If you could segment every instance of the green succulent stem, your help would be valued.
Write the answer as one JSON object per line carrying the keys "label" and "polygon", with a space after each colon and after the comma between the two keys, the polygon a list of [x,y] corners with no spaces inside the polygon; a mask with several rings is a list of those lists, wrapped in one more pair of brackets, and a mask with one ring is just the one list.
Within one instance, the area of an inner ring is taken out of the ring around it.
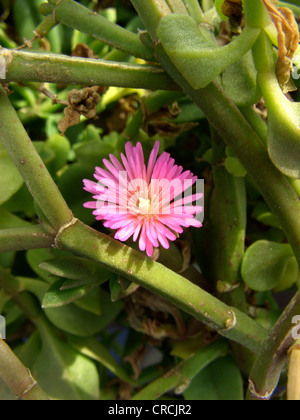
{"label": "green succulent stem", "polygon": [[121,63],[99,59],[89,59],[78,57],[71,57],[50,53],[39,53],[10,50],[0,48],[0,56],[4,57],[6,61],[6,78],[2,81],[7,82],[41,82],[62,84],[91,86],[95,85],[106,86],[127,87],[154,90],[177,90],[179,89],[160,66]]}
{"label": "green succulent stem", "polygon": [[[23,177],[30,191],[53,228],[58,232],[54,244],[59,247],[101,263],[125,277],[166,298],[198,319],[218,330],[220,334],[237,341],[256,353],[265,337],[265,330],[251,319],[241,312],[224,304],[192,283],[163,266],[158,264],[105,235],[100,234],[73,218],[72,214],[44,165],[16,114],[3,88],[1,88],[0,107],[3,111],[0,126],[0,137]],[[161,282],[162,277],[165,281]]]}
{"label": "green succulent stem", "polygon": [[20,228],[0,230],[0,252],[12,252],[31,249],[47,248],[51,248],[54,243],[54,238],[46,231],[42,225],[38,225],[36,226],[32,226]]}
{"label": "green succulent stem", "polygon": [[228,173],[224,166],[224,162],[226,157],[225,150],[225,143],[213,129],[212,139],[213,149],[213,175],[214,189],[212,195],[210,206],[210,222],[213,232],[213,251],[214,256],[213,263],[215,286],[225,302],[240,309],[245,312],[247,312],[246,300],[240,272],[241,265],[245,250],[246,222],[247,224],[246,193],[245,182],[244,178],[237,177]]}
{"label": "green succulent stem", "polygon": [[[233,177],[222,166],[227,144],[256,184],[266,202],[279,221],[300,265],[300,205],[298,180],[291,181],[278,170],[272,162],[267,151],[267,125],[249,108],[238,109],[226,96],[220,85],[214,82],[202,89],[194,89],[193,72],[184,76],[176,65],[171,51],[167,53],[157,39],[157,29],[162,18],[173,12],[191,15],[198,24],[203,22],[203,12],[197,0],[131,0],[144,23],[153,43],[154,51],[141,42],[140,37],[116,25],[72,0],[49,0],[54,12],[48,16],[36,32],[40,37],[47,33],[57,22],[86,33],[126,53],[152,62],[156,61],[160,65],[139,65],[40,53],[0,49],[0,57],[6,60],[6,78],[2,82],[50,82],[60,84],[101,85],[160,90],[144,102],[154,109],[159,109],[162,102],[185,95],[189,96],[203,112],[216,133],[213,139],[213,173],[215,188],[212,198],[212,218],[218,243],[213,258],[219,263],[214,272],[214,279],[222,299],[220,300],[180,275],[127,246],[87,226],[74,217],[26,132],[4,89],[0,85],[0,139],[18,168],[30,192],[49,224],[0,231],[0,252],[53,247],[90,259],[127,279],[164,298],[229,340],[258,355],[250,376],[247,399],[264,400],[271,398],[277,386],[289,349],[294,345],[292,318],[300,313],[300,291],[291,301],[269,335],[263,327],[248,316],[245,296],[240,281],[239,267],[243,256],[246,224],[246,201],[244,180]],[[270,20],[261,0],[244,0],[246,11],[246,28],[258,28],[261,34],[254,48],[254,56],[261,86],[266,87],[264,94],[268,107],[279,113],[285,99],[275,78],[272,46],[262,31]],[[154,399],[173,389],[183,390],[193,376],[208,364],[228,351],[228,342],[220,340],[199,351],[135,395],[133,399]],[[31,400],[49,400],[28,371],[16,357],[4,341],[0,339],[0,375],[19,398]],[[32,295],[25,292],[17,278],[0,266],[0,286],[16,303],[43,334],[52,329]],[[143,114],[138,110],[126,134],[136,133]],[[273,100],[276,85],[278,101]],[[183,39],[180,51],[185,51]]]}
{"label": "green succulent stem", "polygon": [[142,20],[152,39],[156,43],[157,39],[156,33],[160,20],[165,16],[172,13],[171,10],[166,1],[162,0],[153,0],[149,1],[139,0],[131,0],[131,2],[135,8],[138,14]]}
{"label": "green succulent stem", "polygon": [[248,122],[254,130],[262,142],[264,146],[267,146],[267,144],[268,126],[258,114],[256,113],[252,107],[241,107],[240,110],[243,115]]}
{"label": "green succulent stem", "polygon": [[236,106],[228,99],[219,85],[212,83],[204,89],[196,90],[185,80],[172,63],[171,59],[167,56],[161,46],[158,46],[156,51],[161,64],[181,87],[186,94],[196,103],[206,116],[209,121],[243,165],[252,179],[253,179],[265,200],[274,214],[279,220],[293,249],[299,264],[300,264],[300,201],[298,197],[285,176],[276,168],[270,159],[261,139]]}
{"label": "green succulent stem", "polygon": [[24,366],[4,340],[0,339],[0,376],[15,395],[17,399],[26,400],[30,400],[49,401],[50,399],[44,392],[32,376],[30,371]]}
{"label": "green succulent stem", "polygon": [[135,34],[125,29],[118,25],[111,22],[96,12],[94,12],[80,4],[72,0],[64,0],[57,3],[53,11],[56,21],[79,31],[87,34],[111,46],[134,56],[142,58],[148,61],[153,61],[154,58],[153,51],[142,43],[138,34]]}
{"label": "green succulent stem", "polygon": [[183,2],[189,14],[194,18],[197,23],[204,23],[205,21],[204,13],[203,12],[198,0],[183,0]]}
{"label": "green succulent stem", "polygon": [[[245,251],[245,244],[247,217],[247,209],[245,179],[242,177],[237,177],[229,173],[224,166],[226,155],[225,151],[226,147],[222,139],[213,129],[212,134],[213,158],[213,179],[214,187],[210,201],[209,223],[209,227],[206,239],[210,246],[211,277],[214,281],[218,296],[223,302],[244,312],[248,313],[246,297],[240,271],[243,258]],[[236,343],[232,343],[232,349],[234,357],[242,370],[248,375],[252,367],[254,360],[254,354]]]}
{"label": "green succulent stem", "polygon": [[[139,253],[108,237],[95,231],[73,218],[71,213],[19,120],[3,88],[1,88],[0,105],[3,111],[0,126],[0,137],[20,171],[30,191],[53,228],[58,232],[55,241],[56,246],[101,263],[125,277],[166,298],[184,310],[218,331],[222,335],[242,344],[251,350],[257,352],[266,335],[266,331],[246,315],[239,311],[224,304],[186,279],[163,266],[145,257]],[[161,282],[162,277],[166,280]]]}
{"label": "green succulent stem", "polygon": [[173,13],[176,13],[187,14],[187,10],[183,1],[184,0],[166,0],[168,5]]}
{"label": "green succulent stem", "polygon": [[[235,105],[227,98],[219,85],[212,83],[205,88],[198,90],[193,89],[189,80],[185,80],[172,62],[172,58],[167,55],[159,43],[156,48],[156,55],[161,65],[182,88],[185,93],[196,103],[225,142],[239,159],[260,190],[264,198],[273,212],[278,218],[294,250],[295,255],[300,265],[300,203],[299,199],[286,178],[274,165],[271,161],[261,139]],[[157,3],[150,0],[147,4],[147,14],[143,12],[142,8],[137,9],[146,26],[151,19],[151,25],[157,28],[164,12],[157,14]],[[141,3],[134,0],[132,4]]]}
{"label": "green succulent stem", "polygon": [[266,26],[270,23],[270,18],[264,5],[262,1],[260,0],[243,0],[244,6],[245,11],[246,25],[253,27],[259,28],[263,28]]}
{"label": "green succulent stem", "polygon": [[164,297],[179,308],[193,316],[215,330],[221,335],[239,343],[256,353],[266,336],[266,331],[248,316],[236,309],[225,304],[189,281],[161,264],[157,263],[138,252],[90,228],[74,218],[72,223],[62,227],[56,238],[55,242],[57,247],[71,252],[77,255],[91,259],[102,264],[111,270],[154,293]]}
{"label": "green succulent stem", "polygon": [[45,37],[57,24],[57,23],[54,19],[52,14],[46,16],[42,22],[37,26],[34,32],[34,34],[38,37]]}
{"label": "green succulent stem", "polygon": [[247,396],[247,399],[252,400],[269,400],[272,396],[278,384],[282,370],[287,359],[287,353],[296,340],[293,334],[293,329],[295,328],[295,324],[293,324],[293,318],[299,315],[300,311],[300,292],[298,292],[291,301],[284,311],[282,315],[273,328],[261,349],[251,372],[249,382],[249,388]]}
{"label": "green succulent stem", "polygon": [[199,350],[193,355],[188,358],[177,365],[172,369],[134,395],[132,400],[155,400],[171,390],[175,390],[175,393],[180,394],[188,387],[194,377],[206,367],[215,360],[226,355],[229,351],[229,347],[227,342],[223,340],[219,340]]}
{"label": "green succulent stem", "polygon": [[0,88],[0,107],[1,111],[0,132],[0,138],[22,176],[23,177],[29,191],[37,203],[44,213],[50,224],[54,228],[58,228],[71,220],[73,216],[71,212],[46,168],[23,126],[19,119],[17,114],[6,94],[2,86]]}
{"label": "green succulent stem", "polygon": [[[4,341],[0,339],[0,377],[6,382],[9,387],[15,394],[18,399],[27,400],[50,400],[50,398],[40,387],[37,382],[32,376],[31,372],[26,368]],[[13,299],[16,304],[39,330],[41,334],[47,329],[49,329],[49,323],[44,316],[41,309],[33,296],[27,292],[23,292],[23,287],[19,279],[13,276],[6,270],[0,266],[0,287]]]}

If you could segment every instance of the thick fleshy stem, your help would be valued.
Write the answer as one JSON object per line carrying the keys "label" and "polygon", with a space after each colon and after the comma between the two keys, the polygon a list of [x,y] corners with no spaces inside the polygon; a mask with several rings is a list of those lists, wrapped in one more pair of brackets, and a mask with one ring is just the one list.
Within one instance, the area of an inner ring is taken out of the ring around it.
{"label": "thick fleshy stem", "polygon": [[229,350],[228,343],[224,340],[219,340],[199,350],[193,355],[179,364],[159,378],[151,383],[133,396],[132,400],[155,400],[157,399],[169,391],[174,389],[176,394],[182,394],[190,384],[192,379],[207,366],[215,360],[226,355]]}
{"label": "thick fleshy stem", "polygon": [[183,1],[181,0],[166,0],[167,3],[173,13],[187,14],[187,10],[185,6]]}
{"label": "thick fleshy stem", "polygon": [[259,349],[266,336],[266,331],[258,324],[249,317],[237,309],[230,307],[181,276],[164,266],[151,260],[140,253],[88,227],[75,218],[73,222],[60,229],[55,241],[57,247],[71,252],[77,255],[91,259],[104,265],[111,270],[154,293],[164,297],[176,306],[215,330],[221,335],[239,343],[256,353]]}
{"label": "thick fleshy stem", "polygon": [[24,250],[46,248],[51,248],[54,243],[54,237],[49,234],[40,224],[36,226],[32,226],[20,228],[0,230],[0,252],[12,252]]}
{"label": "thick fleshy stem", "polygon": [[[176,305],[218,331],[222,335],[242,344],[251,350],[257,352],[266,335],[265,330],[250,318],[241,312],[224,304],[187,280],[163,266],[158,264],[114,240],[89,228],[74,218],[60,193],[27,135],[3,89],[1,87],[0,106],[3,110],[0,126],[0,136],[4,144],[20,171],[30,191],[44,213],[52,227],[57,233],[55,244],[58,247],[89,258],[105,265],[114,271],[156,293],[165,297]],[[161,282],[162,277],[165,281]]]}
{"label": "thick fleshy stem", "polygon": [[[211,259],[211,276],[217,290],[219,298],[227,304],[235,307],[246,313],[248,312],[246,298],[240,273],[240,269],[245,250],[245,241],[247,218],[246,191],[244,178],[232,175],[224,168],[224,162],[226,157],[225,148],[225,144],[218,134],[212,128],[213,162],[213,179],[214,187],[210,201],[209,226],[209,230],[207,236],[207,243],[212,242],[210,247]],[[249,376],[254,360],[254,355],[246,349],[235,343],[232,343],[233,354],[237,362],[243,371]]]}
{"label": "thick fleshy stem", "polygon": [[206,116],[212,125],[244,166],[248,173],[256,184],[273,213],[277,216],[285,233],[293,249],[299,264],[300,264],[300,201],[298,197],[285,176],[273,165],[262,142],[252,127],[243,116],[239,110],[225,95],[221,87],[213,83],[205,88],[198,91],[194,90],[186,80],[180,74],[164,51],[161,46],[157,46],[157,54],[162,65],[174,79],[200,108]]}
{"label": "thick fleshy stem", "polygon": [[26,368],[9,347],[4,340],[0,339],[0,376],[15,395],[17,399],[26,400],[30,400],[49,401],[50,399],[39,386],[35,379],[32,376],[30,371]]}
{"label": "thick fleshy stem", "polygon": [[0,132],[0,139],[23,177],[29,191],[44,213],[50,224],[53,228],[57,228],[71,220],[73,216],[71,212],[50,175],[19,119],[17,114],[6,94],[2,86],[0,88],[0,107],[1,111]]}
{"label": "thick fleshy stem", "polygon": [[183,0],[183,2],[189,14],[194,18],[197,23],[201,23],[205,22],[205,19],[204,14],[201,8],[198,0]]}
{"label": "thick fleshy stem", "polygon": [[[30,320],[35,325],[41,336],[42,340],[48,338],[49,334],[53,334],[53,328],[50,323],[44,315],[36,299],[29,293],[24,291],[24,286],[19,278],[15,277],[0,265],[0,287],[4,290],[6,294],[10,296],[15,303]],[[50,400],[50,397],[43,392],[37,383],[32,377],[30,371],[26,368],[21,366],[16,357],[10,349],[10,355],[7,348],[3,347],[3,354],[0,353],[0,375],[7,383],[13,392],[20,398],[24,400]]]}
{"label": "thick fleshy stem", "polygon": [[[40,387],[36,381],[32,376],[30,371],[26,368],[4,341],[0,339],[0,376],[14,393],[18,399],[27,400],[50,400],[50,398]],[[6,294],[11,296],[11,297],[19,307],[34,324],[39,325],[43,324],[41,309],[39,308],[35,299],[28,293],[22,293],[22,288],[19,281],[0,265],[0,287],[4,290]]]}
{"label": "thick fleshy stem", "polygon": [[294,332],[295,326],[293,323],[293,319],[300,314],[300,292],[298,292],[289,304],[278,321],[275,325],[261,349],[250,375],[247,399],[252,400],[269,400],[272,396],[277,386],[283,368],[287,358],[287,352],[295,342]]}
{"label": "thick fleshy stem", "polygon": [[[161,65],[191,99],[196,103],[206,116],[211,124],[239,159],[256,184],[273,213],[277,216],[285,232],[300,266],[300,201],[287,179],[272,163],[264,147],[263,142],[235,105],[225,95],[221,87],[213,82],[205,88],[198,90],[193,89],[190,83],[180,73],[172,62],[172,57],[168,57],[161,45],[157,42],[156,51],[156,56]],[[169,13],[166,8],[165,2],[161,2],[161,8],[159,14],[157,1],[151,0],[147,3],[147,13],[144,12],[140,0],[131,0],[136,8],[146,27],[151,26],[151,36],[156,40],[156,34],[152,31],[157,28],[162,17]],[[255,12],[252,17],[255,22]],[[248,1],[250,10],[252,5]]]}
{"label": "thick fleshy stem", "polygon": [[154,58],[153,51],[141,42],[139,35],[131,32],[118,25],[111,22],[104,17],[97,13],[72,0],[63,0],[58,2],[53,11],[53,15],[56,21],[84,33],[88,34],[97,39],[113,47],[121,50],[131,55],[142,58],[148,61],[153,61]]}
{"label": "thick fleshy stem", "polygon": [[2,82],[36,82],[55,83],[60,84],[92,86],[96,85],[103,86],[127,87],[154,90],[179,90],[178,86],[172,81],[163,69],[158,66],[150,65],[132,64],[115,62],[99,59],[88,59],[80,57],[71,57],[48,53],[40,53],[11,50],[0,48],[0,56],[4,57],[6,64],[6,75]]}
{"label": "thick fleshy stem", "polygon": [[212,199],[210,215],[210,222],[212,225],[214,241],[213,251],[215,259],[213,264],[215,285],[219,293],[224,294],[223,300],[247,313],[247,308],[245,296],[241,282],[240,269],[245,249],[246,221],[247,223],[246,206],[246,195],[245,182],[243,178],[239,178],[229,174],[223,165],[225,158],[225,144],[213,129],[212,137],[213,151],[213,175],[214,187]]}

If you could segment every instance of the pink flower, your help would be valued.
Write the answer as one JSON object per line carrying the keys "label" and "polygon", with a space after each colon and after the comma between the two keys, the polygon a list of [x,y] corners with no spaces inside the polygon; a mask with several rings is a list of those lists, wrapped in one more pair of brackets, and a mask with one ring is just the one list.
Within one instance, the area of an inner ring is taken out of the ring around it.
{"label": "pink flower", "polygon": [[122,164],[114,155],[110,155],[110,161],[104,158],[103,162],[107,170],[96,167],[94,177],[98,182],[84,180],[84,189],[93,194],[94,201],[85,203],[84,207],[94,209],[93,213],[97,220],[104,220],[104,226],[116,231],[115,238],[123,242],[133,236],[133,241],[139,240],[139,247],[141,251],[146,251],[148,256],[153,255],[153,249],[161,245],[165,248],[169,249],[169,241],[174,241],[183,231],[182,227],[202,227],[201,222],[194,217],[203,211],[203,207],[191,204],[202,197],[202,193],[192,194],[191,189],[198,179],[189,171],[183,172],[183,168],[175,164],[175,160],[171,158],[168,153],[164,152],[157,158],[159,150],[159,142],[157,141],[152,150],[146,167],[141,142],[134,147],[129,141],[125,146],[126,155],[121,154]]}

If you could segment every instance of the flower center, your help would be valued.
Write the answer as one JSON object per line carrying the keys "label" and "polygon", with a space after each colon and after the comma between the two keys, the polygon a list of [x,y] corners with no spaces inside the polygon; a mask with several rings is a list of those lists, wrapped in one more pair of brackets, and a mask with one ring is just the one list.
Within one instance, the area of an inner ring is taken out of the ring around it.
{"label": "flower center", "polygon": [[137,202],[137,206],[138,208],[142,214],[149,214],[151,210],[151,200],[149,199],[139,198]]}

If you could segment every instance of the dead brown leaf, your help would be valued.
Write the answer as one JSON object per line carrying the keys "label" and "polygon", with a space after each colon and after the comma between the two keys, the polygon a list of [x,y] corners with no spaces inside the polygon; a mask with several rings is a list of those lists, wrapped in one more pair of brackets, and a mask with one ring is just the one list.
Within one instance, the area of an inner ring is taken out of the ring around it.
{"label": "dead brown leaf", "polygon": [[72,56],[78,57],[89,58],[95,58],[97,57],[92,49],[87,45],[83,43],[78,43],[72,52]]}
{"label": "dead brown leaf", "polygon": [[137,95],[131,95],[120,99],[115,106],[113,110],[107,118],[106,121],[107,128],[109,132],[115,131],[121,133],[126,128],[126,124],[130,115],[131,115],[136,111],[137,107],[138,99]]}
{"label": "dead brown leaf", "polygon": [[177,124],[166,120],[172,120],[179,116],[181,110],[176,101],[171,105],[163,107],[158,111],[153,113],[145,111],[145,116],[143,124],[143,129],[147,132],[150,137],[152,137],[158,134],[164,136],[171,138],[176,138],[182,133],[191,129],[199,125],[196,123],[189,123]]}
{"label": "dead brown leaf", "polygon": [[244,17],[243,10],[243,5],[242,0],[225,0],[222,6],[222,13],[229,18],[229,22],[230,26],[234,33],[235,32],[239,32]]}
{"label": "dead brown leaf", "polygon": [[299,44],[299,28],[295,17],[293,13],[290,9],[282,7],[277,7],[278,1],[272,0],[262,0],[277,30],[278,38],[278,60],[276,66],[276,74],[279,82],[285,93],[291,90],[287,87],[290,80],[290,76],[292,68],[292,60]]}
{"label": "dead brown leaf", "polygon": [[140,288],[126,300],[126,308],[130,325],[137,331],[141,332],[155,339],[160,340],[167,338],[175,338],[183,337],[186,332],[185,324],[182,318],[180,310],[162,298],[151,293],[144,289]]}
{"label": "dead brown leaf", "polygon": [[120,384],[119,389],[119,400],[129,401],[132,397],[134,389],[133,385],[130,384],[122,381]]}
{"label": "dead brown leaf", "polygon": [[91,118],[95,118],[97,114],[97,104],[100,102],[101,98],[100,94],[105,92],[105,88],[98,86],[91,87],[87,87],[80,90],[73,89],[69,92],[68,97],[68,101],[69,105],[65,108],[64,113],[65,115],[63,119],[59,122],[58,127],[63,136],[65,132],[69,127],[76,125],[80,122],[80,116],[82,115],[89,119]]}
{"label": "dead brown leaf", "polygon": [[124,358],[124,361],[129,363],[132,367],[133,371],[133,379],[137,379],[138,378],[141,371],[141,363],[147,351],[145,340],[143,340],[143,341],[139,347],[132,353]]}

